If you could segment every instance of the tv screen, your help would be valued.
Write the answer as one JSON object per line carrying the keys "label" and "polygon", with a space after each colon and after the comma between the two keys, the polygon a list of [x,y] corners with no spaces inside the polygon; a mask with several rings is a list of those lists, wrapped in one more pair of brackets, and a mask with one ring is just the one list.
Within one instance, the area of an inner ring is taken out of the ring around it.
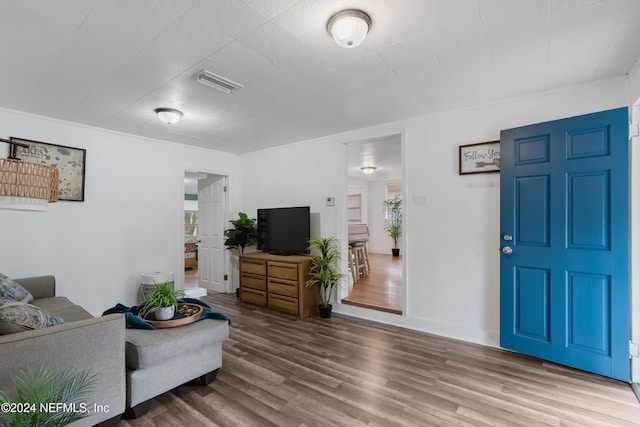
{"label": "tv screen", "polygon": [[310,236],[310,206],[303,207],[288,207],[264,209],[258,209],[257,221],[258,223],[258,249],[269,253],[286,255],[307,253],[308,243]]}

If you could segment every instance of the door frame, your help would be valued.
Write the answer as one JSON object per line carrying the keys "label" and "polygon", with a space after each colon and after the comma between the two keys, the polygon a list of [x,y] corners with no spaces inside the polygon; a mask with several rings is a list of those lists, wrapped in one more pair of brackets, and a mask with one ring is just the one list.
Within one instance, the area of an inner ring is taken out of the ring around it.
{"label": "door frame", "polygon": [[[186,173],[201,173],[210,176],[219,176],[224,177],[227,190],[224,194],[224,224],[228,223],[230,216],[229,196],[231,187],[230,183],[231,179],[227,173],[214,171],[198,167],[184,167],[182,171],[181,182],[180,184],[182,189],[181,193],[180,208],[180,236],[179,243],[181,257],[178,265],[180,266],[181,289],[185,288],[184,247],[185,242],[184,235],[184,178]],[[224,287],[226,292],[233,292],[233,285],[230,272],[230,256],[229,251],[225,250],[220,264],[225,266],[223,274],[228,276]]]}
{"label": "door frame", "polygon": [[[341,195],[343,210],[340,214],[339,229],[342,242],[346,242],[348,237],[347,199],[348,199],[349,180],[347,168],[348,164],[348,146],[352,144],[382,137],[395,136],[400,137],[401,153],[401,181],[403,192],[403,206],[402,237],[400,241],[400,250],[402,255],[402,277],[403,299],[402,315],[393,314],[392,316],[408,317],[407,309],[409,300],[408,273],[409,258],[408,249],[410,238],[410,220],[412,208],[408,198],[409,190],[407,176],[407,156],[406,127],[393,125],[385,128],[377,128],[372,131],[350,133],[349,137],[341,138],[342,154],[344,166],[343,181],[341,187]],[[339,287],[335,297],[334,306],[334,311],[355,315],[362,315],[362,313],[371,313],[373,317],[379,318],[380,315],[386,315],[387,313],[372,309],[341,304],[341,300],[349,295],[349,284]],[[341,269],[346,275],[345,281],[349,280],[347,260],[348,260],[348,253],[342,253]]]}
{"label": "door frame", "polygon": [[[640,196],[635,195],[635,190],[640,188],[640,136],[630,137],[629,143],[630,171],[630,183],[629,187],[630,199],[630,249],[629,253],[630,261],[630,341],[634,343],[640,343],[640,261],[635,259],[640,252],[640,235],[638,231],[640,228]],[[631,357],[631,382],[634,383],[640,383],[640,357]],[[638,98],[630,108],[630,123],[640,127],[640,98]],[[640,401],[640,387],[634,384],[634,389]]]}

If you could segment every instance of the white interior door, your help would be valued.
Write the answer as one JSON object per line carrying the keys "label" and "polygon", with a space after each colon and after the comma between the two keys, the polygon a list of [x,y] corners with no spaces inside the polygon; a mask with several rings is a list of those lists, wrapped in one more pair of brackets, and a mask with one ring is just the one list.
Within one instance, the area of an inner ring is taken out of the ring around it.
{"label": "white interior door", "polygon": [[226,199],[225,194],[226,176],[210,175],[206,178],[198,181],[199,242],[198,247],[198,276],[199,286],[215,292],[226,292],[225,279],[225,262],[226,250],[224,246],[224,239]]}

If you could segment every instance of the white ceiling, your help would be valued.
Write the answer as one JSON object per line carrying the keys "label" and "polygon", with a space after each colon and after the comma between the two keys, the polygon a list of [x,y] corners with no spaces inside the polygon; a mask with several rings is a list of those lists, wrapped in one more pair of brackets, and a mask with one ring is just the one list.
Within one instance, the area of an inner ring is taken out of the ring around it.
{"label": "white ceiling", "polygon": [[[367,181],[381,181],[386,182],[401,181],[402,177],[401,142],[401,135],[392,135],[363,141],[355,141],[349,144],[347,148],[348,171],[347,175],[351,178]],[[372,166],[376,168],[373,174],[367,175],[362,172],[361,168],[367,166]]]}
{"label": "white ceiling", "polygon": [[[388,122],[432,111],[477,104],[566,85],[627,75],[640,55],[640,0],[161,0],[1,0],[0,5],[0,107],[4,107],[173,142],[241,153]],[[330,15],[347,8],[359,8],[371,15],[373,25],[364,45],[354,49],[339,49],[325,30]],[[193,75],[203,68],[245,85],[239,92],[227,95],[194,82]],[[154,108],[171,106],[185,112],[181,123],[169,126],[155,119]]]}

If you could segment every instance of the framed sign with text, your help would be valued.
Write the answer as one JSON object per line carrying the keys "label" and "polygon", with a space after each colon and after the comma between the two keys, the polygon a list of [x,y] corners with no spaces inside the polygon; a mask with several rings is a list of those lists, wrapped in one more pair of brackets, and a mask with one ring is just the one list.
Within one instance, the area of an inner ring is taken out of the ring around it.
{"label": "framed sign with text", "polygon": [[18,158],[25,161],[51,166],[59,170],[59,200],[70,201],[84,201],[85,173],[86,151],[87,150],[12,137],[11,136],[10,140],[27,146],[16,146],[16,153]]}
{"label": "framed sign with text", "polygon": [[500,141],[492,141],[490,142],[479,143],[459,146],[459,175],[467,174],[500,172]]}

